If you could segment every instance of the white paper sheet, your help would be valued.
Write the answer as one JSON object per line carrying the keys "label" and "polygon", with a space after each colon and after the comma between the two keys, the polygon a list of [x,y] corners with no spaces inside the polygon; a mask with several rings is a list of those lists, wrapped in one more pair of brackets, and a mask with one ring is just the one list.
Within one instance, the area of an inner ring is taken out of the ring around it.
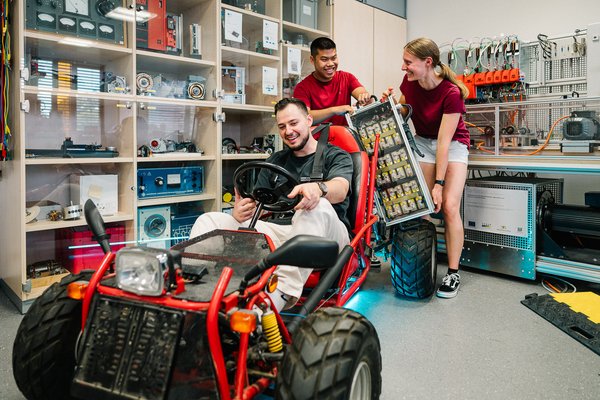
{"label": "white paper sheet", "polygon": [[272,95],[276,96],[278,94],[277,75],[277,69],[269,67],[263,66],[263,85],[262,83],[263,90],[263,94],[268,95]]}
{"label": "white paper sheet", "polygon": [[287,70],[288,74],[297,75],[301,75],[301,50],[296,48],[288,47],[287,58]]}
{"label": "white paper sheet", "polygon": [[278,23],[266,20],[263,20],[263,47],[266,49],[278,50],[278,32],[279,28]]}
{"label": "white paper sheet", "polygon": [[242,43],[242,14],[227,9],[225,10],[224,25],[225,23],[224,30],[225,40],[228,40],[236,42]]}

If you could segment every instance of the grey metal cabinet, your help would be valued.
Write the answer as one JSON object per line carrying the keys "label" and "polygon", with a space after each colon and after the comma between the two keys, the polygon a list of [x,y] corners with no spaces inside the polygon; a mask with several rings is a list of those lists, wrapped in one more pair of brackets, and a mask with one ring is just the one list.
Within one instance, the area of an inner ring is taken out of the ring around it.
{"label": "grey metal cabinet", "polygon": [[356,0],[361,2],[390,13],[401,17],[406,19],[406,0]]}

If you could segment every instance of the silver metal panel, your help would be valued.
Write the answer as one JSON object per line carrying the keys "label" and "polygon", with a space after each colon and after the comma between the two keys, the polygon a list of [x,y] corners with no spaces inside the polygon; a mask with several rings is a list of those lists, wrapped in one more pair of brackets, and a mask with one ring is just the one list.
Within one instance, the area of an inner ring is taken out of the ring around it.
{"label": "silver metal panel", "polygon": [[[559,179],[527,178],[518,177],[497,176],[483,179],[473,179],[467,181],[466,186],[473,186],[489,188],[512,190],[522,190],[527,192],[527,204],[523,205],[527,208],[527,231],[525,236],[510,235],[465,228],[465,242],[461,258],[461,265],[529,279],[535,279],[536,243],[536,212],[537,196],[546,190],[551,192],[558,204],[562,203],[563,180]],[[460,212],[464,217],[464,201]]]}
{"label": "silver metal panel", "polygon": [[538,256],[536,263],[536,272],[543,273],[590,282],[600,283],[600,266],[584,263],[542,256]]}
{"label": "silver metal panel", "polygon": [[533,280],[536,276],[535,271],[535,251],[518,249],[465,240],[460,264],[474,268],[480,269]]}

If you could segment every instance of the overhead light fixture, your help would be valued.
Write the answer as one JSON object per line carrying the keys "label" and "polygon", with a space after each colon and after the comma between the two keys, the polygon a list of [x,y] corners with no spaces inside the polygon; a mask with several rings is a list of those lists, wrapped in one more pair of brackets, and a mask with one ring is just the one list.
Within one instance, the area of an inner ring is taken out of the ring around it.
{"label": "overhead light fixture", "polygon": [[70,37],[66,37],[58,41],[58,43],[75,46],[82,47],[91,47],[93,44],[93,42],[88,40],[78,38]]}
{"label": "overhead light fixture", "polygon": [[139,22],[143,23],[157,16],[156,14],[145,10],[141,10],[137,11],[135,9],[122,7],[116,7],[105,15],[108,18],[126,21],[131,22]]}

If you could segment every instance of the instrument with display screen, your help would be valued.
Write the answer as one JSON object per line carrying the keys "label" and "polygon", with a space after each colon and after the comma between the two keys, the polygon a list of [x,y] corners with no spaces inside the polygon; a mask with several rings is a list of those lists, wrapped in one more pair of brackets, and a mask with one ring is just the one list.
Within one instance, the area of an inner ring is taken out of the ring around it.
{"label": "instrument with display screen", "polygon": [[167,196],[188,195],[202,193],[204,184],[204,172],[202,166],[188,166],[184,167],[152,168],[139,168],[137,173],[138,179],[138,198],[149,198]]}
{"label": "instrument with display screen", "polygon": [[121,1],[112,0],[26,0],[26,25],[27,29],[39,30],[91,39],[108,41],[120,44],[125,44],[124,33],[124,21],[115,16],[120,14],[113,12],[117,9],[124,8]]}

